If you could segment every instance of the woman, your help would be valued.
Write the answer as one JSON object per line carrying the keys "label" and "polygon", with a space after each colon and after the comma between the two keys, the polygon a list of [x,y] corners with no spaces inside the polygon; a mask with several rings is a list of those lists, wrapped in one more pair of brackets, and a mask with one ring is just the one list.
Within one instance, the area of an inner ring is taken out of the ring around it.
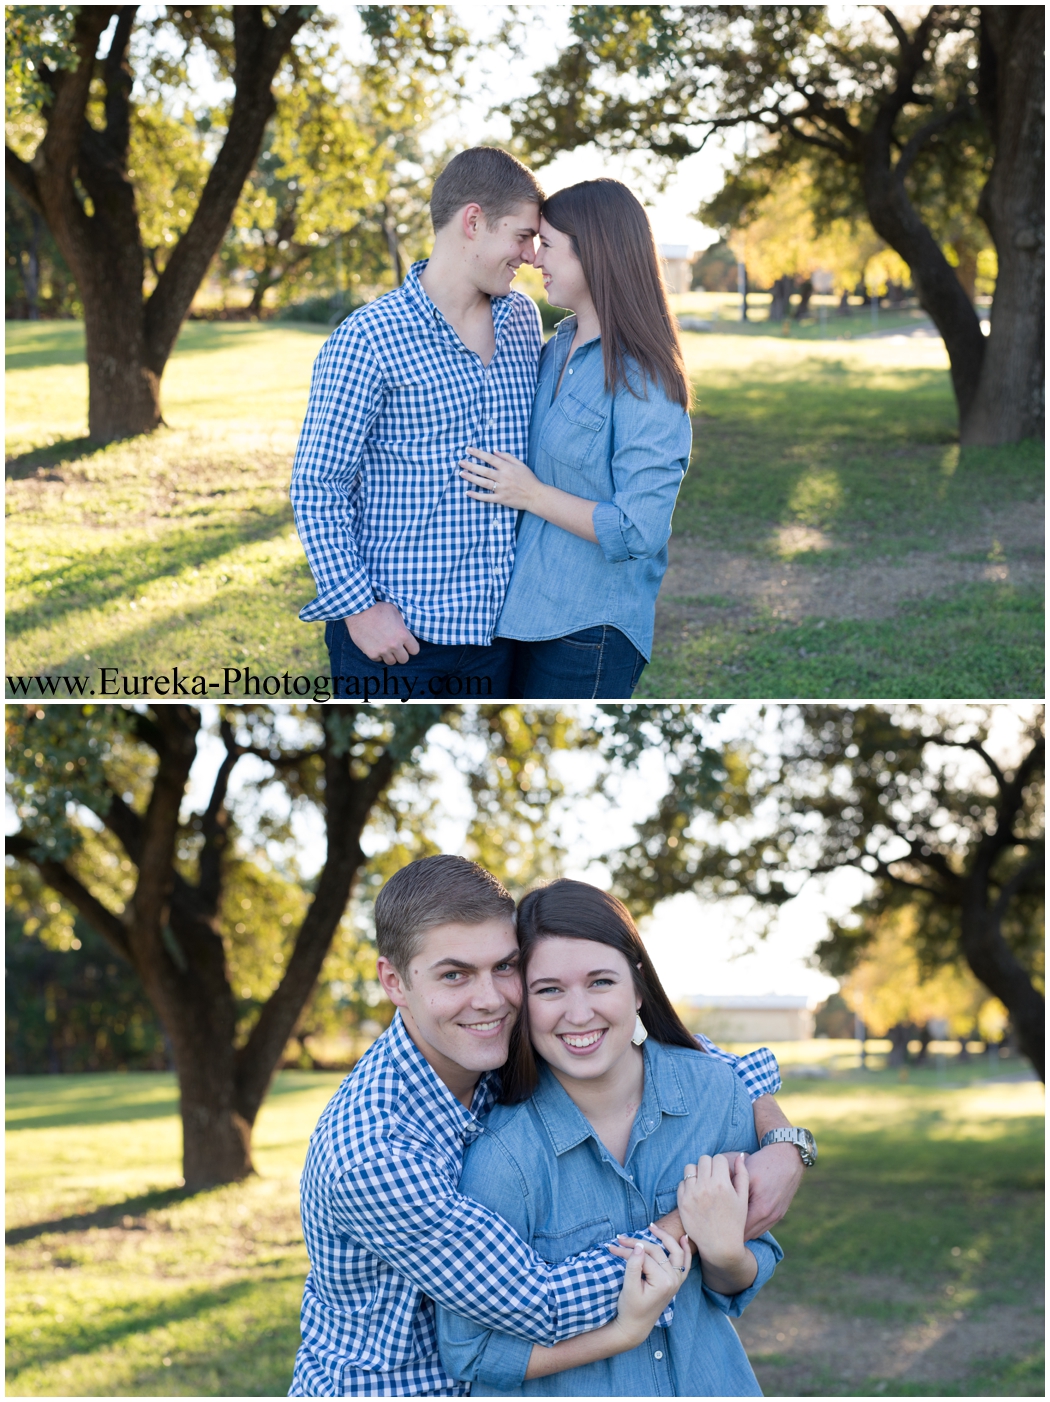
{"label": "woman", "polygon": [[529,436],[528,465],[508,454],[467,450],[473,456],[459,465],[470,497],[522,510],[514,568],[496,634],[517,640],[512,694],[526,698],[630,698],[651,652],[656,597],[667,566],[667,545],[675,499],[690,457],[689,387],[674,319],[669,309],[652,234],[644,209],[622,182],[604,178],[563,189],[542,204],[538,257],[550,303],[572,309],[542,352]]}
{"label": "woman", "polygon": [[636,1347],[552,1374],[540,1366],[548,1351],[439,1309],[439,1343],[444,1364],[453,1376],[472,1383],[471,1395],[623,1396],[632,1395],[725,1396],[762,1394],[728,1316],[740,1314],[783,1256],[771,1235],[744,1244],[749,1179],[740,1152],[758,1148],[748,1094],[728,1066],[702,1052],[670,1006],[627,910],[615,898],[583,883],[560,880],[522,900],[518,921],[525,999],[503,1076],[502,1103],[489,1114],[484,1133],[468,1150],[460,1190],[496,1210],[547,1260],[560,1260],[622,1233],[634,1232],[679,1206],[686,1231],[698,1249],[700,1269],[684,1275],[669,1326],[656,1328]]}

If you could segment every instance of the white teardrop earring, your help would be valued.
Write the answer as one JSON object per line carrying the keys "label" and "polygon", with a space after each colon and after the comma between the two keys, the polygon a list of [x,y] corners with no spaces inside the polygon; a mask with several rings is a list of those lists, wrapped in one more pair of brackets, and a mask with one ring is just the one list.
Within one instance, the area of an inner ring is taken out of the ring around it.
{"label": "white teardrop earring", "polygon": [[631,1039],[633,1045],[640,1047],[644,1042],[649,1034],[639,1015],[636,1015],[636,1023],[634,1032]]}

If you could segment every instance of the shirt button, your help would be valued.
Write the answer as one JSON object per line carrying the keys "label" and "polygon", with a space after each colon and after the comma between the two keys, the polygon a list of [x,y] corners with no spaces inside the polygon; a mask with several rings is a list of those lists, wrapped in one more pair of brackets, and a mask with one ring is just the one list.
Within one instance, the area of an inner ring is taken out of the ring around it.
{"label": "shirt button", "polygon": [[572,375],[574,373],[572,368],[571,368],[568,370],[568,374]]}
{"label": "shirt button", "polygon": [[663,1357],[663,1352],[659,1350],[654,1352],[654,1358],[657,1360],[661,1360]]}

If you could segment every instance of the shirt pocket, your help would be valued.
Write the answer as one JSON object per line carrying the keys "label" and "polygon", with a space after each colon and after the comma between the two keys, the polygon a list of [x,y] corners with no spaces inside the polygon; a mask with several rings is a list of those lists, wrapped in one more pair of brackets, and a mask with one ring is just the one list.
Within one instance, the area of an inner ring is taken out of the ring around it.
{"label": "shirt pocket", "polygon": [[571,392],[563,389],[555,401],[554,410],[548,420],[548,429],[543,446],[552,458],[563,464],[575,467],[598,467],[598,457],[605,461],[605,430],[608,416],[592,408]]}
{"label": "shirt pocket", "polygon": [[662,1217],[677,1209],[678,1205],[677,1196],[678,1185],[676,1182],[673,1186],[658,1189],[655,1198],[655,1212],[657,1221]]}
{"label": "shirt pocket", "polygon": [[533,1249],[547,1262],[556,1263],[614,1240],[614,1235],[611,1220],[607,1218],[595,1218],[561,1231],[535,1231],[532,1241]]}

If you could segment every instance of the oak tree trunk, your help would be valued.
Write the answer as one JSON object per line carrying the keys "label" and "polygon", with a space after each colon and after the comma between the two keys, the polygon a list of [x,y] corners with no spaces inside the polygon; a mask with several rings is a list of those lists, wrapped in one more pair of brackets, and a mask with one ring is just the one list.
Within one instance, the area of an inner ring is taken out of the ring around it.
{"label": "oak tree trunk", "polygon": [[982,8],[982,108],[995,140],[995,163],[978,206],[997,249],[998,269],[985,362],[974,400],[962,426],[962,442],[975,445],[1007,443],[1044,435],[1044,336],[1045,332],[1044,201],[1045,188],[1044,145],[1045,10],[1042,6],[998,6]]}
{"label": "oak tree trunk", "polygon": [[973,894],[963,905],[961,912],[961,945],[968,964],[977,979],[1007,1008],[1023,1054],[1030,1060],[1040,1079],[1045,1081],[1045,1002],[1002,936],[999,920],[980,894]]}
{"label": "oak tree trunk", "polygon": [[[77,61],[69,69],[38,68],[50,95],[43,109],[47,130],[31,162],[6,149],[6,175],[35,210],[44,216],[81,292],[84,307],[89,388],[88,435],[101,443],[149,432],[162,423],[159,396],[161,376],[198,287],[223,238],[275,107],[271,83],[295,36],[315,7],[233,6],[235,92],[226,137],[212,167],[190,225],[175,246],[148,300],[143,291],[144,256],[134,187],[127,173],[133,79],[129,58],[131,34],[138,6],[96,6],[77,9],[71,46]],[[99,130],[86,119],[87,102],[96,76],[104,86],[105,127]],[[116,21],[107,57],[95,57],[100,38],[115,17]]]}

